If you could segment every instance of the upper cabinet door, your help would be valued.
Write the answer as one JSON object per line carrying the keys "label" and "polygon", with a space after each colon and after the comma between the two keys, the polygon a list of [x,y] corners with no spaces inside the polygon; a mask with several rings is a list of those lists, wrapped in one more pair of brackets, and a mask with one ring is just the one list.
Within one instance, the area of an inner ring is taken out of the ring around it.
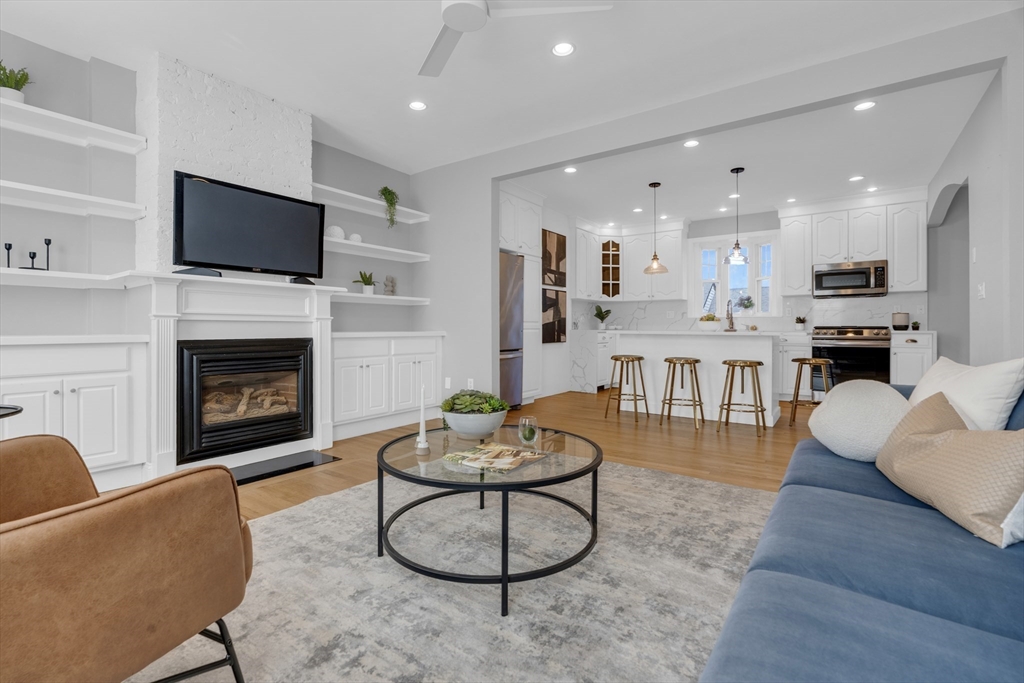
{"label": "upper cabinet door", "polygon": [[517,199],[504,192],[499,192],[499,248],[514,251],[519,251],[516,227]]}
{"label": "upper cabinet door", "polygon": [[623,237],[622,244],[624,265],[622,274],[623,288],[623,299],[628,300],[642,300],[651,298],[651,276],[644,274],[643,270],[649,265],[653,251],[653,234],[648,234]]}
{"label": "upper cabinet door", "polygon": [[683,257],[684,241],[682,231],[670,231],[657,234],[656,250],[660,261],[668,269],[668,273],[654,276],[650,276],[653,298],[658,299],[683,299],[682,287],[685,271],[685,262]]}
{"label": "upper cabinet door", "polygon": [[541,236],[542,210],[540,206],[519,198],[516,202],[516,227],[518,235],[518,250],[521,254],[541,257]]}
{"label": "upper cabinet door", "polygon": [[597,265],[592,262],[592,251],[590,245],[590,234],[582,229],[576,229],[576,256],[575,260],[576,280],[576,298],[589,299],[594,298],[594,293],[591,288],[594,279],[589,270]]}
{"label": "upper cabinet door", "polygon": [[890,292],[927,291],[927,235],[925,202],[912,202],[887,206],[888,257]]}
{"label": "upper cabinet door", "polygon": [[542,286],[542,270],[540,257],[524,256],[523,283],[523,321],[524,325],[540,326],[542,313]]}
{"label": "upper cabinet door", "polygon": [[885,260],[887,253],[886,207],[872,207],[874,208],[858,209],[849,212],[849,261],[866,261]]}
{"label": "upper cabinet door", "polygon": [[781,296],[804,295],[812,295],[812,271],[814,263],[812,259],[812,232],[810,216],[800,216],[781,220],[782,281],[781,288]]}
{"label": "upper cabinet door", "polygon": [[813,244],[812,265],[844,262],[849,260],[848,243],[848,215],[846,211],[812,215]]}

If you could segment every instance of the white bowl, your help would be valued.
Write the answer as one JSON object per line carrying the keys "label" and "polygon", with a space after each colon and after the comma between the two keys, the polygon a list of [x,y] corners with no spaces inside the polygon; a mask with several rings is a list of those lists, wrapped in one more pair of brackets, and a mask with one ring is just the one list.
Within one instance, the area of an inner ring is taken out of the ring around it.
{"label": "white bowl", "polygon": [[484,414],[473,414],[444,412],[443,416],[452,430],[461,438],[473,440],[490,438],[493,434],[503,423],[507,414],[507,410],[494,413]]}
{"label": "white bowl", "polygon": [[718,331],[721,327],[721,320],[713,321],[708,321],[698,320],[697,323],[698,329],[705,332],[709,332]]}

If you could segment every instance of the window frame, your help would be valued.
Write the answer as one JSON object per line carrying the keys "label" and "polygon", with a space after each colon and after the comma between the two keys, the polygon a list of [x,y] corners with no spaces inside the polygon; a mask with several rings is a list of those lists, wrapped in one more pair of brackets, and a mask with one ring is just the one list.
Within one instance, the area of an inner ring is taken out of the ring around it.
{"label": "window frame", "polygon": [[[748,270],[748,289],[755,298],[755,307],[749,311],[733,308],[734,317],[779,317],[782,303],[779,294],[779,255],[780,231],[740,232],[740,246],[747,249],[749,261]],[[722,261],[736,241],[735,234],[690,239],[691,262],[694,274],[694,290],[699,300],[694,317],[703,315],[704,284],[713,280],[703,280],[703,251],[716,250],[718,254],[715,283],[717,283],[715,313],[719,317],[724,318],[731,285],[729,281],[729,269]],[[761,277],[761,248],[769,244],[771,253],[771,274],[766,277]],[[769,284],[769,293],[768,311],[761,311],[761,283],[766,280]]]}

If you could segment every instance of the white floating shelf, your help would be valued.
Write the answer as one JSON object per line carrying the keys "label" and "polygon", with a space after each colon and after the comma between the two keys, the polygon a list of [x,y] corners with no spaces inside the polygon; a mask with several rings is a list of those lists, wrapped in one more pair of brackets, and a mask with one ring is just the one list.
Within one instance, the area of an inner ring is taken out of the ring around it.
{"label": "white floating shelf", "polygon": [[415,306],[427,305],[431,302],[429,298],[423,298],[400,296],[368,295],[351,292],[335,293],[331,295],[332,302],[378,305]]}
{"label": "white floating shelf", "polygon": [[389,247],[363,243],[358,243],[335,238],[324,237],[324,251],[348,254],[406,263],[412,263],[429,261],[430,257],[428,254],[410,251]]}
{"label": "white floating shelf", "polygon": [[136,220],[145,216],[147,207],[137,204],[9,181],[0,180],[0,204],[81,216],[99,216],[129,220]]}
{"label": "white floating shelf", "polygon": [[147,141],[145,137],[44,109],[6,99],[0,99],[0,128],[3,128],[39,137],[86,148],[97,147],[134,155],[147,148]]}
{"label": "white floating shelf", "polygon": [[[124,277],[98,274],[64,272],[0,267],[0,285],[11,286],[45,287],[71,289],[124,289],[125,284]],[[37,263],[45,264],[45,252],[39,252],[43,257],[35,259]]]}
{"label": "white floating shelf", "polygon": [[[384,218],[386,206],[384,202],[378,199],[360,195],[317,183],[312,183],[312,201],[365,214]],[[396,210],[396,220],[401,223],[412,224],[429,221],[429,214],[398,206]]]}

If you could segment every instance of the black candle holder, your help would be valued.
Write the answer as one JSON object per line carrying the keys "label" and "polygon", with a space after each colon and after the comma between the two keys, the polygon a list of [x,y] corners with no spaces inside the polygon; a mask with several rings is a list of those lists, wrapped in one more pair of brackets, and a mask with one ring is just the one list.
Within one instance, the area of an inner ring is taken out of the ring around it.
{"label": "black candle holder", "polygon": [[45,238],[44,243],[46,247],[46,270],[49,271],[50,267],[50,247],[53,241],[49,238]]}
{"label": "black candle holder", "polygon": [[21,267],[21,269],[38,270],[42,271],[47,269],[35,267],[34,262],[37,256],[37,252],[31,250],[28,254],[29,256],[31,265],[27,267]]}
{"label": "black candle holder", "polygon": [[11,267],[11,251],[14,246],[10,243],[4,243],[4,248],[6,251],[6,267],[9,268]]}

